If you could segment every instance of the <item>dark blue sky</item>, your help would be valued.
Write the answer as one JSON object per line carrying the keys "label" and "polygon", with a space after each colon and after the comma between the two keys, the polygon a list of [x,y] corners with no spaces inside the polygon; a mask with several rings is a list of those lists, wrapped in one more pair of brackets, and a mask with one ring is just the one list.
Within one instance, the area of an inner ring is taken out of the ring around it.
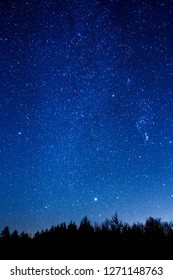
{"label": "dark blue sky", "polygon": [[158,217],[170,221],[173,217],[173,5],[172,1],[102,0],[43,0],[13,1],[3,0],[1,8],[2,12],[1,22],[2,32],[0,40],[1,48],[0,138],[0,229],[9,224],[10,228],[31,232],[57,224],[58,222],[74,220],[78,222],[85,214],[93,221],[101,222],[106,218],[110,218],[116,211],[123,222],[144,221],[148,216]]}

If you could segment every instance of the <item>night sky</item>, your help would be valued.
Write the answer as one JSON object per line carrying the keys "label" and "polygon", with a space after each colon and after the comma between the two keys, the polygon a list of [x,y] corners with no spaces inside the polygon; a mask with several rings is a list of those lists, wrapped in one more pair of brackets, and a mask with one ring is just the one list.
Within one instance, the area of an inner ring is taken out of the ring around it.
{"label": "night sky", "polygon": [[1,0],[1,33],[0,37],[1,53],[0,132],[0,229],[7,225],[13,230],[14,228],[32,233],[39,229],[43,229],[64,221],[68,223],[71,219],[78,223],[86,214],[91,221],[101,222],[107,218],[111,218],[116,211],[120,219],[127,222],[144,222],[150,216],[169,221],[173,218],[173,1],[105,0],[30,0],[26,1]]}

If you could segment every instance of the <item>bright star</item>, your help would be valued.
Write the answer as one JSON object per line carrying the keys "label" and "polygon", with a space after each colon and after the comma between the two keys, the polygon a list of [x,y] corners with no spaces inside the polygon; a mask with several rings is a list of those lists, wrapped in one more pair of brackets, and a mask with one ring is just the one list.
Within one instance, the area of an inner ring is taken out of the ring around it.
{"label": "bright star", "polygon": [[145,140],[148,141],[149,139],[149,137],[147,133],[145,131]]}

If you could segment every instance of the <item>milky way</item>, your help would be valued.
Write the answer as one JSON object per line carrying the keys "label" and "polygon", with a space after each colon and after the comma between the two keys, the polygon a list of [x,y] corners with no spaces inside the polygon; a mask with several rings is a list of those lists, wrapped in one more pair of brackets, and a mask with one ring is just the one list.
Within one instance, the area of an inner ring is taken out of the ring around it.
{"label": "milky way", "polygon": [[173,61],[173,2],[164,1],[82,0],[7,1],[3,0],[1,8],[2,12],[1,24],[2,28],[1,41],[1,68],[0,127],[0,227],[7,225],[12,229],[24,230],[31,232],[54,225],[60,222],[74,220],[78,223],[85,214],[93,221],[100,222],[117,212],[121,219],[128,222],[143,221],[149,216],[158,217],[170,221],[173,217]]}

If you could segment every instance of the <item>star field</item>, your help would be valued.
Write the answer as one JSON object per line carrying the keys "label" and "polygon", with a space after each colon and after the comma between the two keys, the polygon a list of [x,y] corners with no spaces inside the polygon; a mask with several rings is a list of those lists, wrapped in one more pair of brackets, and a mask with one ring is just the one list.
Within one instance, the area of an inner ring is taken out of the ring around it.
{"label": "star field", "polygon": [[7,225],[11,228],[31,232],[54,225],[60,222],[73,220],[79,222],[85,214],[93,221],[101,222],[106,218],[110,218],[116,211],[121,219],[128,222],[143,221],[149,216],[158,217],[170,221],[173,213],[173,54],[173,5],[172,1],[102,0],[87,1],[83,0],[49,0],[7,1],[3,0],[1,6],[2,14],[1,21],[2,31],[0,36],[1,54],[0,134],[0,227]]}

